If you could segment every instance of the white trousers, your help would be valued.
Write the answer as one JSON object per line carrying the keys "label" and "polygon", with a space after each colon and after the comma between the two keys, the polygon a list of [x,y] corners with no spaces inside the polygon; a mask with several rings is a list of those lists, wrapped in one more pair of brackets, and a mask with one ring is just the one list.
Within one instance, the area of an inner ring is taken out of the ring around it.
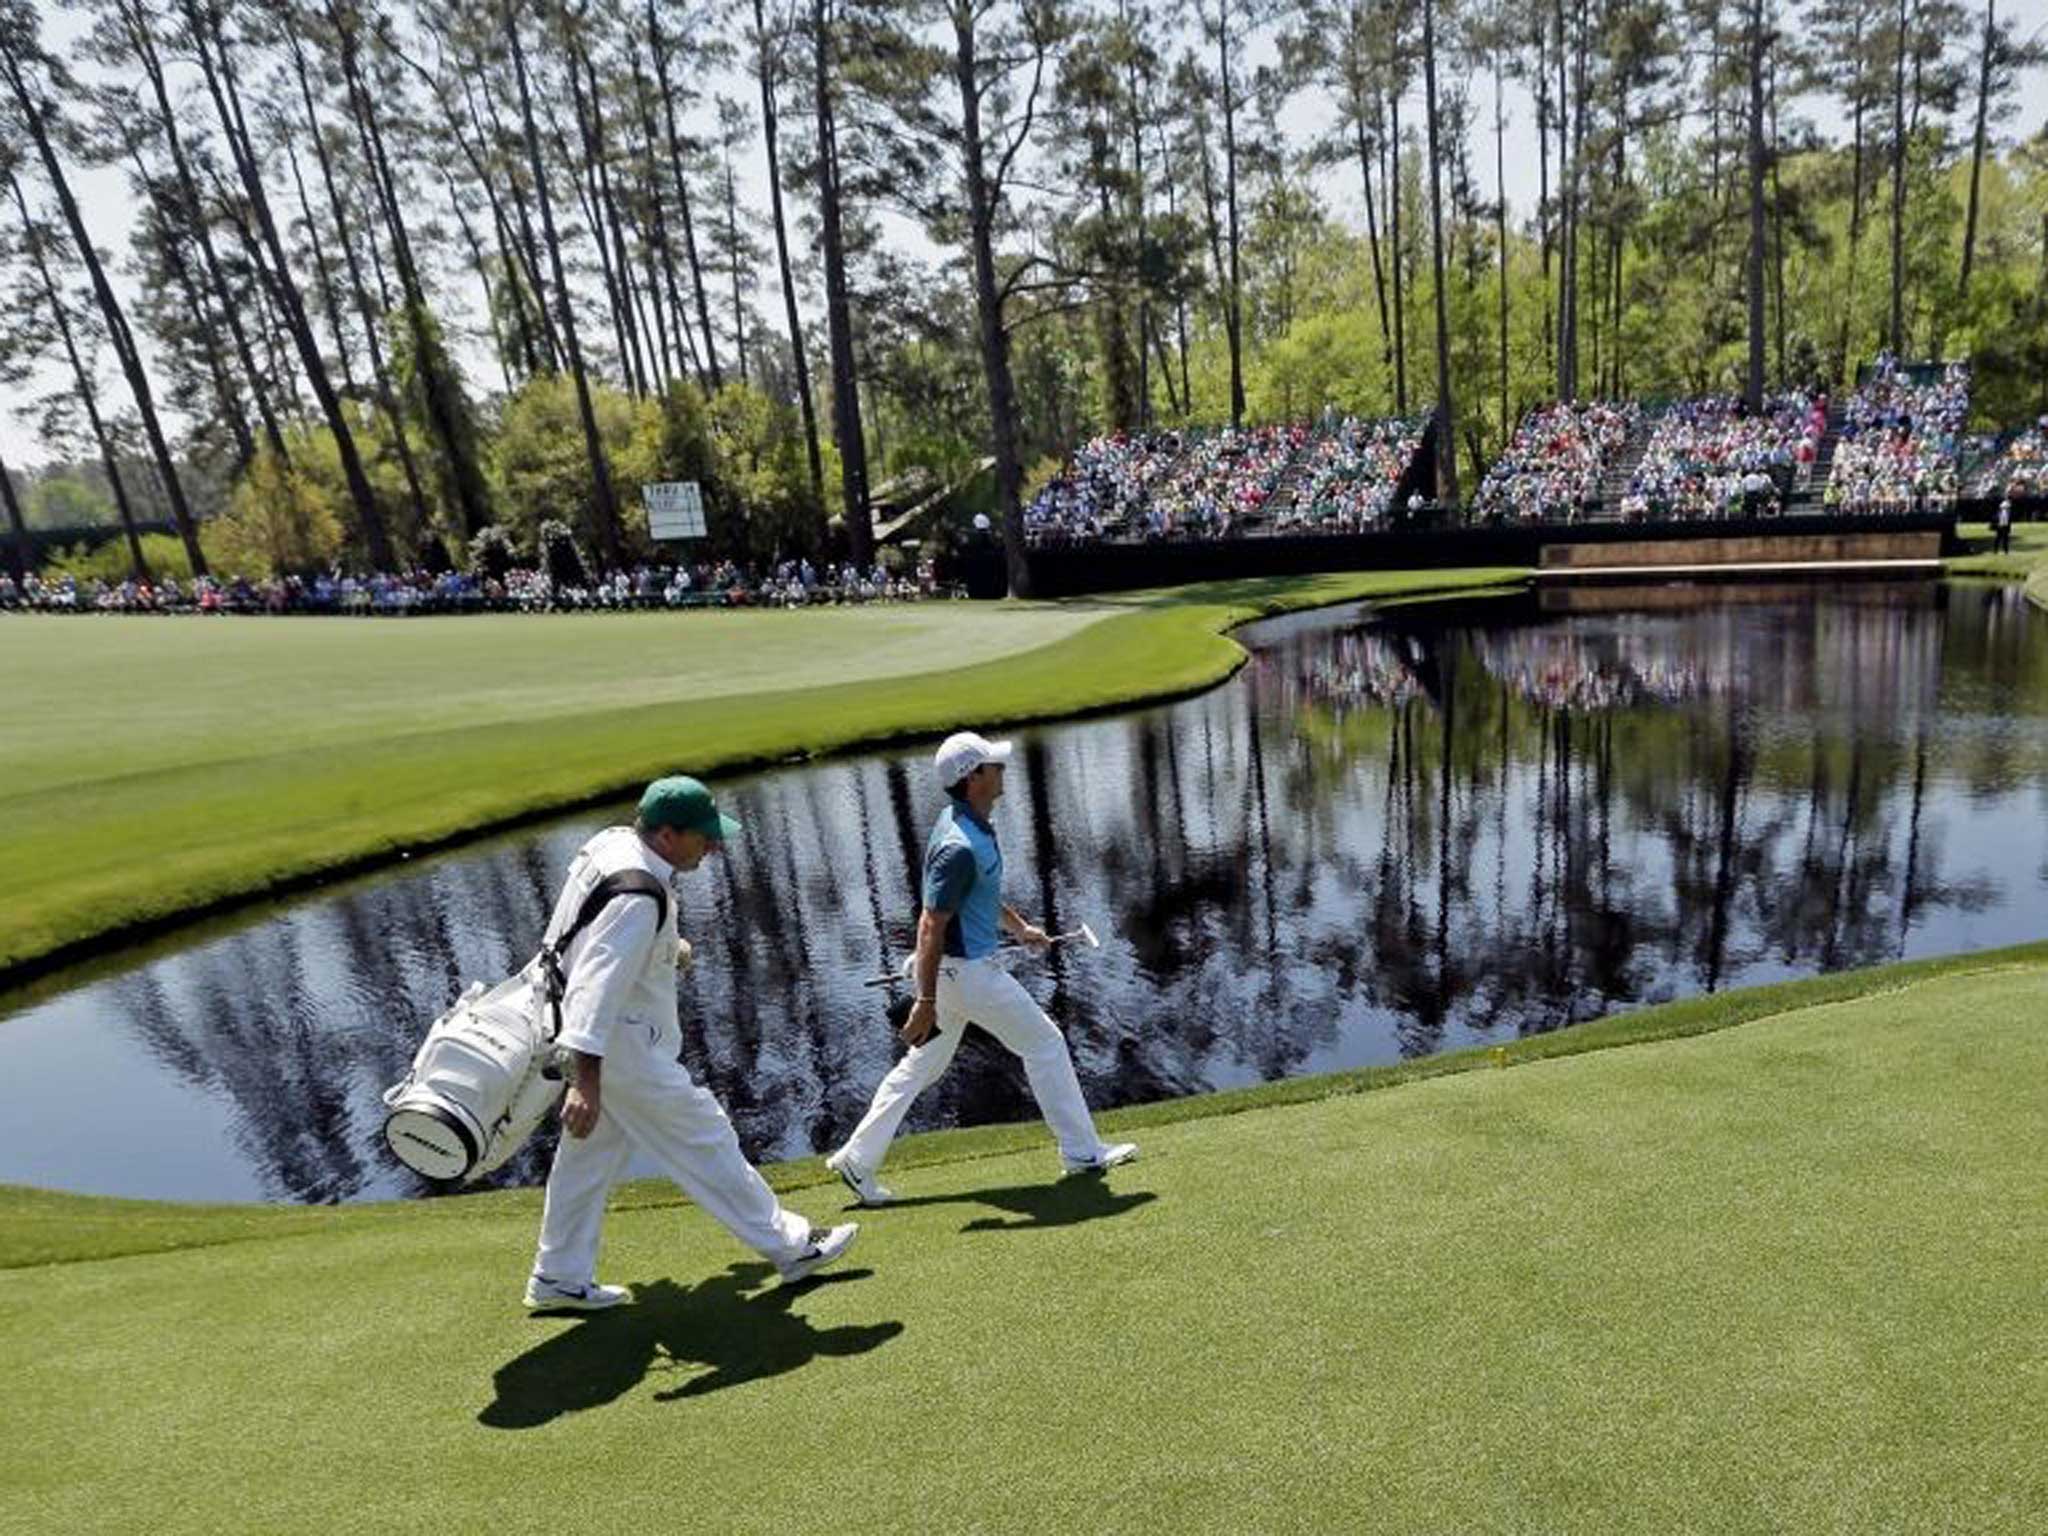
{"label": "white trousers", "polygon": [[614,1026],[602,1072],[599,1120],[586,1138],[561,1136],[547,1186],[535,1273],[569,1285],[593,1281],[607,1194],[635,1148],[645,1152],[692,1200],[763,1257],[780,1265],[807,1250],[811,1223],[784,1208],[760,1174],[746,1161],[728,1117],[709,1091],[694,1082],[676,1057],[678,1037],[643,1022],[623,1019]]}
{"label": "white trousers", "polygon": [[966,1023],[980,1026],[1022,1060],[1031,1091],[1067,1162],[1091,1161],[1102,1150],[1063,1036],[1017,980],[989,958],[977,960],[946,959],[940,966],[936,997],[937,1033],[908,1052],[881,1081],[867,1113],[843,1147],[850,1161],[867,1174],[878,1170],[915,1096],[942,1077],[957,1051]]}

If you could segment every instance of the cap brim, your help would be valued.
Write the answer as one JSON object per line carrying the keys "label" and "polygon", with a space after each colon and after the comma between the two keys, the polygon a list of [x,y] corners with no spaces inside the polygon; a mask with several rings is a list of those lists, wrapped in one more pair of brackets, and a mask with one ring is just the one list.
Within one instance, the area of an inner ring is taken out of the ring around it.
{"label": "cap brim", "polygon": [[1010,761],[1014,743],[1009,740],[990,742],[988,754],[983,761],[1004,765]]}
{"label": "cap brim", "polygon": [[741,830],[741,823],[730,816],[719,812],[716,818],[715,827],[708,827],[704,830],[714,841],[723,842],[735,837]]}

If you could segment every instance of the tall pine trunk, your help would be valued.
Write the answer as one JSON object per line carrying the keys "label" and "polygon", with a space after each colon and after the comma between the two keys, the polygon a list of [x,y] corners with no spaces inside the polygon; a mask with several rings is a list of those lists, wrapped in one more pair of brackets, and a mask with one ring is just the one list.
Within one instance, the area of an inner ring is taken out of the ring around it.
{"label": "tall pine trunk", "polygon": [[729,253],[738,373],[742,387],[749,383],[746,323],[742,292],[741,253],[737,214],[736,186],[731,157],[731,145],[729,141],[723,149],[727,249]]}
{"label": "tall pine trunk", "polygon": [[[531,294],[541,342],[545,350],[544,367],[559,372],[566,362],[548,303],[539,247],[527,201],[524,180],[516,161],[507,167],[507,189],[512,209],[512,220],[507,230],[508,236],[516,230],[516,238],[508,241],[517,254],[525,292]],[[464,89],[471,119],[481,144],[514,140],[499,118],[494,96],[486,92],[485,103],[491,127],[488,137],[476,110],[474,96],[465,77]],[[519,159],[524,159],[523,138],[516,153]]]}
{"label": "tall pine trunk", "polygon": [[806,443],[809,473],[820,519],[816,533],[821,552],[824,544],[824,496],[822,458],[811,379],[789,249],[781,183],[777,91],[779,65],[771,53],[763,0],[752,0],[760,56],[757,69],[762,105],[762,124],[767,163],[768,186],[779,273]]}
{"label": "tall pine trunk", "polygon": [[1539,196],[1538,213],[1541,281],[1544,297],[1542,332],[1545,378],[1554,375],[1554,319],[1551,280],[1554,211],[1551,197],[1549,140],[1550,108],[1548,61],[1546,42],[1547,27],[1539,11],[1536,24],[1534,77],[1536,82],[1535,129],[1539,151]]}
{"label": "tall pine trunk", "polygon": [[1443,235],[1440,143],[1434,18],[1437,0],[1423,0],[1425,84],[1432,228],[1432,255],[1438,384],[1438,500],[1454,506],[1460,501],[1457,463],[1454,402],[1452,390]]}
{"label": "tall pine trunk", "polygon": [[1748,54],[1749,109],[1747,131],[1749,238],[1746,273],[1748,312],[1748,337],[1745,403],[1753,413],[1762,410],[1765,371],[1765,311],[1764,84],[1763,59],[1765,42],[1762,0],[1750,0]]}
{"label": "tall pine trunk", "polygon": [[1218,43],[1224,131],[1224,174],[1229,260],[1225,315],[1230,365],[1230,404],[1232,427],[1241,426],[1245,410],[1242,356],[1242,319],[1240,269],[1240,228],[1237,192],[1237,161],[1235,131],[1236,104],[1232,77],[1229,23],[1229,0],[1219,0]]}
{"label": "tall pine trunk", "polygon": [[0,458],[0,503],[4,503],[11,535],[10,546],[11,563],[17,580],[25,581],[36,568],[35,552],[17,496],[11,472],[4,460]]}
{"label": "tall pine trunk", "polygon": [[[628,392],[637,397],[645,394],[638,371],[631,323],[612,256],[604,205],[599,186],[597,155],[592,144],[577,54],[571,49],[567,61],[572,100],[577,121],[581,151],[581,172],[571,178],[597,259],[622,382]],[[560,164],[578,163],[550,110],[550,127]]]}
{"label": "tall pine trunk", "polygon": [[683,228],[685,255],[690,272],[700,331],[703,339],[704,361],[713,391],[723,386],[723,379],[710,319],[709,304],[697,243],[677,124],[675,104],[676,93],[671,87],[667,56],[653,0],[648,0],[646,15],[659,95],[663,104],[669,162]]}
{"label": "tall pine trunk", "polygon": [[1361,171],[1383,362],[1391,368],[1392,344],[1386,282],[1375,206],[1371,146],[1367,136],[1362,105],[1354,104],[1353,117],[1354,135]]}
{"label": "tall pine trunk", "polygon": [[827,0],[812,0],[813,89],[822,259],[825,271],[835,439],[840,453],[844,521],[854,562],[864,567],[873,561],[873,538],[868,496],[866,449],[862,426],[845,259],[832,89],[833,82]]}
{"label": "tall pine trunk", "polygon": [[424,537],[430,520],[423,481],[413,454],[383,349],[382,332],[385,310],[370,296],[349,222],[348,203],[337,184],[333,163],[324,139],[302,42],[294,29],[287,34],[302,103],[319,170],[355,305],[364,328],[372,375],[371,384],[378,406],[391,422],[394,448],[398,456],[417,532]]}
{"label": "tall pine trunk", "polygon": [[[656,312],[657,326],[665,313],[673,330],[674,370],[678,376],[703,373],[689,327],[667,222],[666,210],[656,173],[658,135],[651,105],[652,97],[641,69],[637,48],[631,54],[635,96],[643,141],[646,178],[642,190],[648,206],[650,242],[650,301]],[[664,336],[664,348],[670,344]]]}
{"label": "tall pine trunk", "polygon": [[208,569],[197,535],[197,529],[156,410],[153,392],[123,311],[107,277],[52,142],[42,108],[23,71],[21,60],[10,51],[0,51],[0,68],[16,104],[22,125],[27,128],[87,273],[104,322],[128,382],[179,533],[195,576],[206,574]]}
{"label": "tall pine trunk", "polygon": [[595,416],[589,383],[576,333],[573,303],[565,276],[535,118],[515,0],[508,0],[504,15],[504,27],[512,54],[526,149],[542,221],[542,228],[559,309],[559,326],[573,380],[593,483],[593,521],[601,559],[608,568],[618,567],[622,556],[619,513],[609,462]]}
{"label": "tall pine trunk", "polygon": [[193,46],[260,237],[263,253],[268,257],[264,285],[278,306],[280,317],[299,355],[301,366],[332,435],[369,560],[379,570],[394,569],[393,550],[354,437],[318,347],[274,219],[240,103],[231,59],[224,37],[200,17],[196,0],[184,0],[184,9],[191,26]]}
{"label": "tall pine trunk", "polygon": [[140,541],[132,504],[122,477],[114,447],[98,407],[97,389],[78,347],[61,291],[53,274],[19,180],[9,171],[0,170],[6,179],[21,220],[23,244],[32,259],[42,292],[73,374],[75,387],[105,469],[129,550],[133,574],[137,580],[148,580],[151,574]]}
{"label": "tall pine trunk", "polygon": [[1975,246],[1979,222],[1981,174],[1987,139],[1988,108],[1995,50],[1997,43],[1995,28],[1995,0],[1986,0],[1986,6],[1972,142],[1971,167],[1965,229],[1959,276],[1958,299],[1967,299],[1973,270]]}
{"label": "tall pine trunk", "polygon": [[1502,451],[1506,447],[1510,426],[1509,300],[1509,258],[1504,161],[1505,124],[1502,63],[1500,55],[1501,41],[1495,40],[1493,59],[1493,74],[1495,95],[1496,173],[1496,233],[1498,249],[1499,313],[1499,419]]}
{"label": "tall pine trunk", "polygon": [[361,72],[352,33],[344,31],[342,53],[354,118],[384,215],[404,297],[404,307],[427,426],[439,445],[444,491],[453,503],[461,533],[468,539],[493,520],[472,434],[467,429],[454,366],[434,329],[374,94]]}
{"label": "tall pine trunk", "polygon": [[1396,414],[1406,416],[1409,409],[1408,400],[1405,337],[1406,298],[1404,278],[1405,263],[1401,224],[1402,195],[1403,191],[1400,168],[1401,141],[1398,66],[1395,62],[1395,80],[1390,92],[1390,128],[1391,164],[1388,189],[1393,301],[1395,388]]}
{"label": "tall pine trunk", "polygon": [[1009,359],[1009,342],[993,254],[996,195],[987,180],[980,120],[981,89],[978,74],[973,10],[967,0],[955,0],[952,12],[955,41],[956,80],[961,100],[962,140],[978,326],[988,396],[998,507],[1001,518],[1011,593],[1029,597],[1031,585],[1024,535],[1021,502],[1022,471],[1016,447],[1015,390]]}
{"label": "tall pine trunk", "polygon": [[1903,223],[1905,203],[1905,172],[1908,147],[1905,114],[1905,78],[1908,41],[1908,0],[1899,0],[1897,11],[1895,81],[1893,110],[1891,259],[1889,347],[1904,360],[1904,272]]}
{"label": "tall pine trunk", "polygon": [[1773,304],[1773,331],[1775,376],[1781,389],[1787,384],[1787,350],[1785,200],[1782,187],[1777,82],[1777,62],[1774,56],[1770,64],[1768,82],[1769,134],[1766,149],[1769,163]]}
{"label": "tall pine trunk", "polygon": [[[1131,190],[1137,246],[1142,264],[1149,241],[1146,170],[1142,129],[1143,101],[1137,64],[1137,50],[1135,45],[1128,50],[1126,66],[1126,99],[1129,105],[1128,125],[1133,157]],[[1152,289],[1140,265],[1138,293],[1138,341],[1140,427],[1150,430],[1154,417],[1151,382],[1151,353],[1154,336],[1151,301]],[[1128,2],[1119,5],[1127,32],[1134,39]]]}
{"label": "tall pine trunk", "polygon": [[[1832,377],[1838,388],[1850,381],[1849,354],[1859,275],[1859,250],[1864,219],[1865,163],[1865,95],[1859,77],[1852,113],[1852,200],[1848,232],[1847,277],[1841,300],[1841,315]],[[1861,70],[1863,12],[1859,6],[1854,17],[1851,50],[1855,68]]]}
{"label": "tall pine trunk", "polygon": [[235,467],[237,475],[255,458],[254,435],[219,339],[222,330],[204,284],[193,274],[190,262],[180,245],[182,214],[143,162],[139,142],[131,145],[131,156],[138,182],[143,188],[156,223],[166,263],[197,325],[219,411],[235,442]]}
{"label": "tall pine trunk", "polygon": [[286,152],[293,185],[308,243],[313,251],[317,285],[322,309],[327,319],[342,374],[344,395],[354,396],[357,388],[339,300],[325,246],[321,236],[292,136],[287,133],[281,135]]}
{"label": "tall pine trunk", "polygon": [[216,303],[225,322],[270,447],[280,463],[289,461],[284,440],[245,330],[238,305],[228,287],[224,268],[213,240],[204,202],[178,126],[178,115],[169,96],[166,75],[146,15],[139,5],[123,5],[121,15],[131,43],[148,79],[184,206],[190,219]]}

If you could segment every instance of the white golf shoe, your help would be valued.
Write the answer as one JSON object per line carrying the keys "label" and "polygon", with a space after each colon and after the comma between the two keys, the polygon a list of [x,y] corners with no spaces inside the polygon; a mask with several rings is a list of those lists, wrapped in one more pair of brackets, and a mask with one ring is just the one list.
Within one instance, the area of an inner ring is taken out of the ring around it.
{"label": "white golf shoe", "polygon": [[825,1166],[839,1176],[856,1198],[859,1205],[866,1207],[877,1207],[889,1204],[894,1198],[893,1192],[877,1180],[873,1174],[862,1169],[849,1158],[844,1148],[826,1158]]}
{"label": "white golf shoe", "polygon": [[625,1287],[602,1285],[595,1282],[575,1284],[560,1282],[534,1274],[527,1283],[524,1300],[527,1309],[538,1311],[570,1310],[579,1311],[600,1311],[623,1304],[631,1298]]}
{"label": "white golf shoe", "polygon": [[858,1223],[845,1223],[828,1229],[812,1228],[806,1250],[796,1258],[776,1265],[783,1285],[792,1285],[805,1280],[843,1256],[858,1234]]}
{"label": "white golf shoe", "polygon": [[1103,1144],[1093,1158],[1080,1161],[1063,1160],[1063,1172],[1068,1175],[1100,1173],[1135,1160],[1139,1150],[1135,1143],[1118,1143],[1114,1144]]}

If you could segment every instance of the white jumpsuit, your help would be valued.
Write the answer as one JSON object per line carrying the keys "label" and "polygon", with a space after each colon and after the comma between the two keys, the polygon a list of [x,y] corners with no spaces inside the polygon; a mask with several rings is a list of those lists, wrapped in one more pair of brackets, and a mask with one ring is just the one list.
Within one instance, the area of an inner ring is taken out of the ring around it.
{"label": "white jumpsuit", "polygon": [[[694,1201],[758,1254],[781,1266],[809,1250],[810,1223],[786,1209],[742,1153],[729,1118],[708,1090],[693,1082],[680,1060],[681,1039],[676,986],[677,931],[650,899],[622,896],[611,901],[571,943],[563,959],[566,977],[561,1045],[603,1058],[599,1120],[585,1139],[562,1134],[548,1182],[535,1273],[565,1286],[593,1282],[606,1197],[635,1147],[641,1150]],[[610,874],[640,868],[668,886],[675,871],[626,826],[601,831],[580,849],[547,928],[550,938],[567,928],[598,881]]]}

